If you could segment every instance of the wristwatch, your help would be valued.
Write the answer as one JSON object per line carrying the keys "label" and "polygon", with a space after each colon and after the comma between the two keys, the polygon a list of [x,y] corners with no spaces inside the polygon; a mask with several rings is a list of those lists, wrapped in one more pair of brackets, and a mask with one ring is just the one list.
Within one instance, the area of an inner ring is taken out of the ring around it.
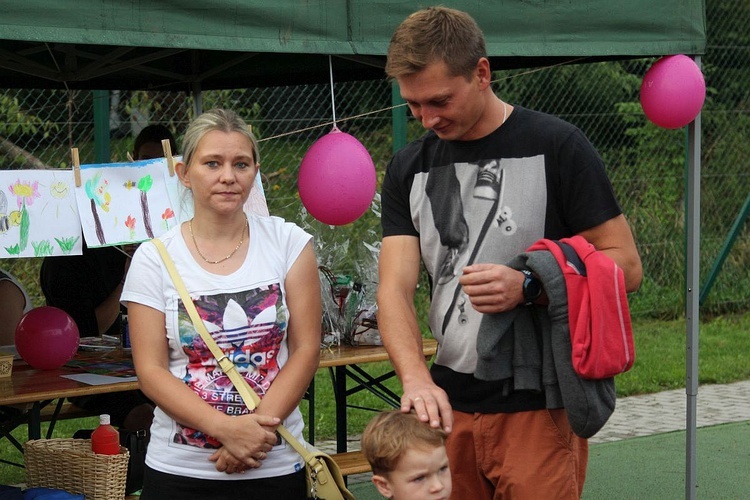
{"label": "wristwatch", "polygon": [[532,305],[541,295],[543,290],[541,283],[529,269],[522,269],[521,271],[525,276],[523,284],[523,296],[525,301],[525,305]]}

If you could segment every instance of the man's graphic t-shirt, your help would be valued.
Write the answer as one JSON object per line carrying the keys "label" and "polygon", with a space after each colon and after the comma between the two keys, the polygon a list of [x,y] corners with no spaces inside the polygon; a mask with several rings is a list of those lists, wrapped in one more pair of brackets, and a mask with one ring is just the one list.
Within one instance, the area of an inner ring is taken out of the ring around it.
{"label": "man's graphic t-shirt", "polygon": [[459,282],[463,267],[479,263],[505,264],[540,238],[558,239],[571,236],[605,222],[621,213],[600,157],[583,133],[572,125],[554,117],[517,106],[504,124],[486,136],[473,141],[442,141],[432,131],[397,152],[387,169],[382,188],[382,218],[383,236],[409,235],[418,237],[422,259],[431,280],[430,331],[440,344],[432,371],[434,381],[447,392],[454,408],[461,411],[487,413],[532,410],[545,407],[543,395],[530,398],[528,394],[506,397],[503,386],[474,378],[477,359],[476,340],[483,315],[473,309]]}

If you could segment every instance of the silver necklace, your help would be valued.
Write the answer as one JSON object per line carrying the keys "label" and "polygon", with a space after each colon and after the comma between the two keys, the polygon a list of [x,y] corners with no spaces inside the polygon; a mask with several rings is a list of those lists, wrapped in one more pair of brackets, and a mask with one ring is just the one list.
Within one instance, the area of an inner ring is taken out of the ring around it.
{"label": "silver necklace", "polygon": [[249,224],[247,220],[247,215],[245,215],[245,223],[240,240],[236,247],[225,257],[221,259],[213,261],[208,259],[200,250],[193,232],[192,225],[192,218],[188,222],[189,230],[193,243],[198,254],[206,263],[211,264],[218,264],[223,262],[231,258],[239,249],[242,245],[244,241],[245,229],[248,228]]}

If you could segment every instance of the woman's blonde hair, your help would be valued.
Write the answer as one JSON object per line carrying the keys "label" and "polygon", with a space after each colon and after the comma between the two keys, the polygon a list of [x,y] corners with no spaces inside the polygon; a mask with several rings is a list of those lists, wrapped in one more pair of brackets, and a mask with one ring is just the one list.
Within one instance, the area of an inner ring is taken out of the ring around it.
{"label": "woman's blonde hair", "polygon": [[209,132],[216,130],[229,133],[234,132],[238,132],[249,138],[252,144],[253,155],[253,159],[256,165],[260,163],[260,158],[257,140],[251,129],[242,118],[233,111],[219,108],[215,108],[205,112],[200,115],[192,121],[185,133],[182,144],[183,154],[183,163],[188,166],[196,150],[201,139]]}
{"label": "woman's blonde hair", "polygon": [[443,61],[453,76],[470,76],[475,68],[480,58],[487,57],[486,45],[483,33],[473,18],[468,14],[458,10],[442,7],[429,7],[413,13],[399,25],[392,36],[388,50],[385,70],[390,79],[419,72],[429,64],[438,61]]}
{"label": "woman's blonde hair", "polygon": [[407,450],[412,449],[436,448],[445,445],[447,435],[441,428],[432,428],[426,423],[420,421],[415,413],[403,413],[399,410],[381,412],[369,422],[361,437],[361,450],[371,466],[374,474],[386,474],[396,469],[399,461]]}
{"label": "woman's blonde hair", "polygon": [[[229,133],[238,132],[249,138],[252,145],[253,160],[257,169],[260,162],[260,156],[257,139],[246,122],[233,111],[219,108],[215,108],[203,113],[193,120],[188,127],[183,138],[182,147],[183,151],[182,162],[186,172],[202,138],[208,133],[215,130]],[[192,192],[180,183],[179,194],[179,202],[183,210],[190,212],[193,207]]]}

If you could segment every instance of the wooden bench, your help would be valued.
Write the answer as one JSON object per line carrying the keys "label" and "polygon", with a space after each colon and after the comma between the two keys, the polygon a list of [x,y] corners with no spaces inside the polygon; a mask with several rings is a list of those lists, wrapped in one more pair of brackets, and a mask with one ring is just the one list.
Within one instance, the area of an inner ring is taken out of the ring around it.
{"label": "wooden bench", "polygon": [[343,476],[347,476],[349,475],[370,472],[371,468],[369,463],[365,458],[361,451],[352,451],[343,453],[333,454],[332,457],[335,460],[339,467]]}

